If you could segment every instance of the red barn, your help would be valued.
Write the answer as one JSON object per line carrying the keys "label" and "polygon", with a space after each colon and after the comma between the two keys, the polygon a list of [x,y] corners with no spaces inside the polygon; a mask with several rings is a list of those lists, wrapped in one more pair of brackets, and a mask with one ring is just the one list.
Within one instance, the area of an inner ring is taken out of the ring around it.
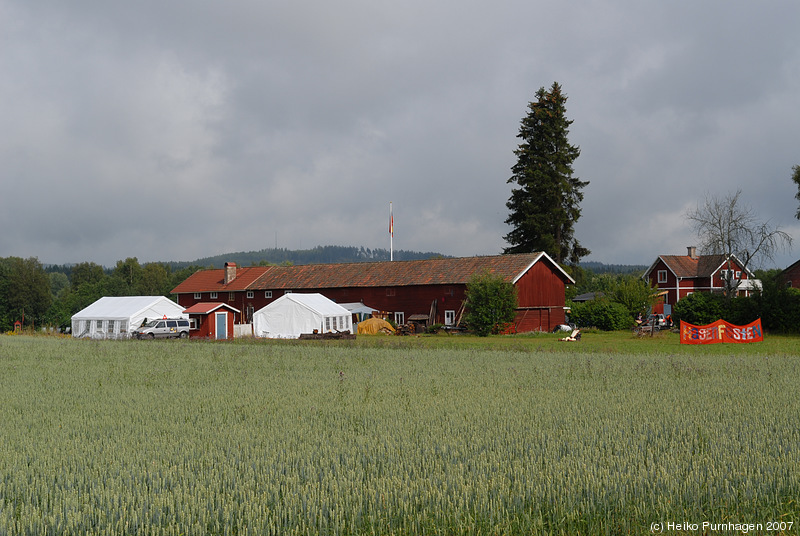
{"label": "red barn", "polygon": [[695,292],[722,292],[725,287],[725,280],[728,270],[733,270],[733,278],[742,280],[739,286],[739,293],[746,296],[752,292],[760,289],[760,281],[753,278],[753,274],[745,268],[736,256],[714,255],[697,256],[696,247],[687,247],[687,255],[662,255],[648,268],[642,277],[653,287],[657,287],[662,291],[663,301],[654,308],[656,313],[670,312],[672,306],[681,299]]}
{"label": "red barn", "polygon": [[487,271],[515,285],[519,296],[515,327],[518,332],[549,330],[565,321],[565,285],[574,284],[573,279],[545,253],[527,254],[385,262],[329,264],[237,268],[234,263],[226,263],[224,269],[198,271],[173,290],[179,304],[188,307],[203,301],[220,300],[244,312],[244,322],[250,323],[253,313],[287,292],[317,292],[338,303],[360,302],[386,313],[398,324],[405,323],[412,314],[432,317],[432,322],[453,325],[464,301],[467,284],[472,276]]}

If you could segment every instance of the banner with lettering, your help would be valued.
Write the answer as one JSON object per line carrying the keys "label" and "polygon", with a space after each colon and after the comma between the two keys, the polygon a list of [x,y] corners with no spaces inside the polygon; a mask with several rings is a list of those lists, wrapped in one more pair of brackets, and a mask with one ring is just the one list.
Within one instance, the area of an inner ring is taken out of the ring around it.
{"label": "banner with lettering", "polygon": [[744,343],[759,342],[763,341],[762,327],[759,319],[745,326],[737,326],[729,323],[723,320],[719,320],[711,324],[700,326],[694,325],[681,321],[680,326],[680,340],[681,344],[702,344],[725,343]]}

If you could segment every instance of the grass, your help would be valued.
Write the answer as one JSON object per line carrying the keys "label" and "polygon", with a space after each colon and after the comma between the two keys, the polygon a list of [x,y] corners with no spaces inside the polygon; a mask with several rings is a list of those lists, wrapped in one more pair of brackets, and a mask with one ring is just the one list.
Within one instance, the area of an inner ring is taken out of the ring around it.
{"label": "grass", "polygon": [[[627,333],[588,333],[577,343],[559,342],[554,334],[481,338],[465,336],[361,337],[354,341],[82,341],[52,337],[0,336],[0,534],[645,534],[653,522],[735,522],[800,521],[800,448],[797,341],[790,337],[766,337],[764,343],[748,345],[681,346],[675,333],[640,339]],[[797,524],[783,533],[797,534]]]}

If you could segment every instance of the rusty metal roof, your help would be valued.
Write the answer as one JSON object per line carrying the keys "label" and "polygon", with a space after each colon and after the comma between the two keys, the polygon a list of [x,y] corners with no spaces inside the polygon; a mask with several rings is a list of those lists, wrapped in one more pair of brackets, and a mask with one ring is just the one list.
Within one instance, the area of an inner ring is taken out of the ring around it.
{"label": "rusty metal roof", "polygon": [[231,292],[251,289],[249,286],[271,267],[245,267],[236,269],[236,276],[229,284],[225,285],[224,282],[225,269],[199,270],[190,276],[172,290],[173,294],[191,293],[198,292]]}
{"label": "rusty metal roof", "polygon": [[[546,258],[557,270],[562,271],[547,255],[540,253],[452,258],[405,261],[255,267],[238,269],[236,278],[227,285],[223,285],[224,269],[198,271],[175,288],[172,293],[249,290],[343,288],[361,287],[466,284],[474,274],[487,271],[512,283],[536,262]],[[564,272],[565,279],[570,277]]]}
{"label": "rusty metal roof", "polygon": [[[677,277],[686,278],[690,278],[711,277],[726,261],[727,257],[724,255],[706,255],[692,258],[687,255],[661,255],[660,257],[671,271],[672,270]],[[734,257],[733,262],[738,264]]]}

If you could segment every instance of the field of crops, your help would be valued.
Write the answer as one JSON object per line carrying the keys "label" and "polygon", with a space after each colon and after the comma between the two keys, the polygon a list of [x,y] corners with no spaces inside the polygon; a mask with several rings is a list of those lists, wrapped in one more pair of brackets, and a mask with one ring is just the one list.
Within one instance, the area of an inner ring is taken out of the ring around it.
{"label": "field of crops", "polygon": [[80,341],[51,337],[0,336],[0,534],[648,534],[656,523],[761,523],[765,535],[768,522],[783,521],[786,534],[797,534],[800,517],[800,365],[796,354],[695,350],[636,352],[581,351],[581,346],[532,338],[495,350],[487,346],[437,347],[356,342],[312,343],[157,341]]}

